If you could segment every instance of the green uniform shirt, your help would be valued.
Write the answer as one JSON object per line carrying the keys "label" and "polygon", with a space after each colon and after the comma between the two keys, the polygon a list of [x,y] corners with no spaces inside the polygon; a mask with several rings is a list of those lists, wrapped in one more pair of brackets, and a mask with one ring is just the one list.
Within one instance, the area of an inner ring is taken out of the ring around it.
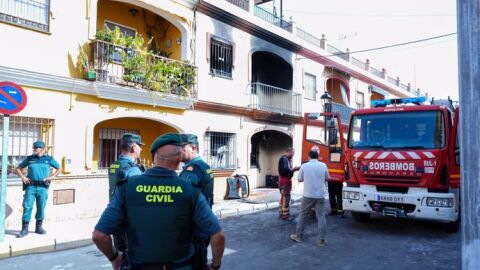
{"label": "green uniform shirt", "polygon": [[57,169],[61,166],[58,163],[53,157],[46,155],[39,156],[35,155],[30,155],[17,166],[22,169],[28,166],[28,170],[27,177],[28,178],[33,181],[42,181],[46,178],[50,176],[50,167]]}

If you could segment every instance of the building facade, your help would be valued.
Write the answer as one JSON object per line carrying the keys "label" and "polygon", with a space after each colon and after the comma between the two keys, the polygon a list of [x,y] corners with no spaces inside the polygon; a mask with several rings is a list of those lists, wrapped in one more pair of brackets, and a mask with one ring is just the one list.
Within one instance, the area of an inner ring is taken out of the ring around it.
{"label": "building facade", "polygon": [[[277,175],[277,160],[288,146],[301,150],[303,114],[307,112],[322,112],[324,105],[321,97],[326,91],[332,98],[333,110],[341,113],[346,123],[351,109],[369,107],[370,100],[420,95],[408,85],[388,75],[384,69],[379,69],[331,46],[324,37],[316,37],[272,13],[265,6],[271,1],[247,0],[164,0],[88,0],[60,1],[50,0],[24,1],[4,0],[0,5],[0,32],[4,41],[0,43],[0,81],[10,81],[21,85],[27,93],[28,102],[24,111],[10,117],[9,148],[9,176],[14,183],[13,168],[30,153],[33,140],[46,140],[49,154],[61,161],[64,169],[62,176],[71,183],[95,176],[102,187],[106,187],[106,169],[118,154],[118,142],[124,132],[138,133],[147,144],[140,160],[149,167],[152,163],[148,148],[156,137],[167,132],[186,132],[199,135],[201,156],[215,169],[215,199],[221,199],[225,191],[225,177],[238,173],[248,175],[251,188],[266,186],[266,177]],[[300,155],[296,154],[294,164],[300,164]]]}

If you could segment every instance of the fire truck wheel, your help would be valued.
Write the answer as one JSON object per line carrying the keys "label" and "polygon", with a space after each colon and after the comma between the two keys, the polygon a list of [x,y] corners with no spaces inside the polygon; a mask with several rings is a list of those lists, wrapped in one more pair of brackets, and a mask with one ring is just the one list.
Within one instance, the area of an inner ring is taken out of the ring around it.
{"label": "fire truck wheel", "polygon": [[369,220],[370,216],[368,213],[364,213],[352,212],[351,214],[353,219],[358,222],[367,222]]}

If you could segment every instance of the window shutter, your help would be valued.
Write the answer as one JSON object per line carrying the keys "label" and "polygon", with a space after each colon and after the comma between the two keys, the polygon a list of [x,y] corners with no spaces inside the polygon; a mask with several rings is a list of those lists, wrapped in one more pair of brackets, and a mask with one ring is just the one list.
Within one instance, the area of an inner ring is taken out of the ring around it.
{"label": "window shutter", "polygon": [[235,60],[236,56],[235,58],[236,52],[236,43],[231,42],[233,43],[231,43],[232,47],[232,68],[235,68]]}
{"label": "window shutter", "polygon": [[211,59],[210,60],[211,56],[211,40],[212,34],[210,33],[206,33],[206,57],[207,63],[209,63]]}

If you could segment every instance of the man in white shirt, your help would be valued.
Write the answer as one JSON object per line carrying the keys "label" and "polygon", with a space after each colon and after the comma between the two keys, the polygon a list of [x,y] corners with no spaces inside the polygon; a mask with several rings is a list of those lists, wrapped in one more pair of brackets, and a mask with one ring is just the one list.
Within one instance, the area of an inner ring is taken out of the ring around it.
{"label": "man in white shirt", "polygon": [[318,224],[319,240],[318,244],[321,246],[325,246],[326,242],[325,238],[326,234],[326,222],[324,206],[325,200],[324,198],[325,194],[325,181],[330,178],[326,164],[318,161],[318,151],[312,150],[309,153],[309,161],[301,166],[298,177],[299,182],[304,182],[304,187],[299,218],[296,228],[296,233],[290,235],[291,239],[297,242],[303,242],[303,234],[305,226],[305,221],[311,208],[315,208]]}

